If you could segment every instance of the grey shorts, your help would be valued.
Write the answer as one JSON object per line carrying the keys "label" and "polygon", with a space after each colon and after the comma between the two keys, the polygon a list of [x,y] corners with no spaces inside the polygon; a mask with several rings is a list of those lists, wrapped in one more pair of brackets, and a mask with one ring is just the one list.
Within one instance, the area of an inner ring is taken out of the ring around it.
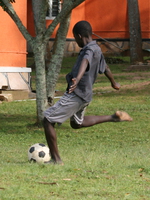
{"label": "grey shorts", "polygon": [[60,124],[64,122],[65,121],[70,118],[71,121],[75,121],[75,123],[80,124],[82,124],[85,110],[89,103],[85,103],[82,99],[73,93],[70,94],[66,93],[60,98],[60,100],[56,102],[53,106],[48,108],[44,113],[44,117],[47,118],[48,121],[52,123],[60,123]]}

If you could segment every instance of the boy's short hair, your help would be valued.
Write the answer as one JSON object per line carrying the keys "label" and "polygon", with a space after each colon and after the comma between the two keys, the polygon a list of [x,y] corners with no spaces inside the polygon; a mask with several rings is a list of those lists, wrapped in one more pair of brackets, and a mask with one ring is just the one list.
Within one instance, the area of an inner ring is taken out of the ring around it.
{"label": "boy's short hair", "polygon": [[85,21],[80,21],[76,23],[73,29],[73,33],[79,34],[84,37],[88,37],[92,35],[92,28],[89,22]]}

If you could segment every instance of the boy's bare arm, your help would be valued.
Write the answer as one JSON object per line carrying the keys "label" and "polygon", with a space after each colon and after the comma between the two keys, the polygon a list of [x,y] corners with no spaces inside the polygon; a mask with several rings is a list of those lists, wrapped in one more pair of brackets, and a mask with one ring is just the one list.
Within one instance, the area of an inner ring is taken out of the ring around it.
{"label": "boy's bare arm", "polygon": [[108,65],[106,65],[106,69],[104,73],[106,77],[110,80],[111,84],[114,89],[119,90],[120,88],[120,84],[116,82],[115,81],[111,71]]}
{"label": "boy's bare arm", "polygon": [[72,79],[72,84],[69,90],[69,93],[73,92],[77,86],[77,85],[84,74],[88,66],[88,60],[87,59],[83,59],[81,63],[77,77]]}

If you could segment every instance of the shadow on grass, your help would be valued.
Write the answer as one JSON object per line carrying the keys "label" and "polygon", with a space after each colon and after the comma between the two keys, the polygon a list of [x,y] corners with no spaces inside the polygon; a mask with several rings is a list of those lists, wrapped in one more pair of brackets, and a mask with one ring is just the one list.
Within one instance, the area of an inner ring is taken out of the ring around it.
{"label": "shadow on grass", "polygon": [[[27,130],[38,130],[36,129],[42,128],[42,124],[37,124],[36,121],[36,116],[27,115],[13,114],[14,115],[6,114],[0,114],[1,124],[0,122],[0,127],[1,133],[10,134],[16,133],[21,134],[22,133],[26,133]],[[21,133],[20,132],[21,130]]]}

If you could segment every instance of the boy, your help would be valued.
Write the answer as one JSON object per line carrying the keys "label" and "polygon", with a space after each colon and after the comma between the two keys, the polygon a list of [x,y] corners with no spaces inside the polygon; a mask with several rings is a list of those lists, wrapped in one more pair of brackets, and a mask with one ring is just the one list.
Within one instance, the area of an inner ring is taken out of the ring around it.
{"label": "boy", "polygon": [[58,151],[56,133],[54,127],[54,123],[62,123],[70,117],[70,124],[72,128],[76,129],[84,127],[89,127],[101,123],[107,122],[111,122],[132,121],[132,118],[125,112],[117,111],[114,115],[98,116],[84,116],[84,112],[86,108],[92,99],[92,87],[94,83],[98,73],[104,73],[109,80],[110,80],[111,84],[114,89],[119,90],[121,84],[116,83],[111,72],[109,68],[106,64],[102,53],[100,47],[96,43],[96,42],[92,40],[92,28],[90,24],[86,21],[80,21],[74,25],[73,31],[74,37],[78,45],[78,46],[82,48],[80,52],[77,60],[71,72],[72,73],[67,74],[66,78],[68,85],[66,93],[62,97],[56,104],[49,108],[44,112],[44,126],[45,134],[48,145],[50,149],[51,156],[51,160],[49,163],[59,164],[63,164]]}

